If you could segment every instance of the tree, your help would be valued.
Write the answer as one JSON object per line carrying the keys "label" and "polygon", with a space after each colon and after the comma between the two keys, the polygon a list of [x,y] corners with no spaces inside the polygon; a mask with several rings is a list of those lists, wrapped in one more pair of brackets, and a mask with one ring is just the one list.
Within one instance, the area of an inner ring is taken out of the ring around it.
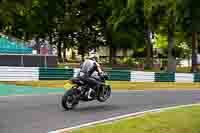
{"label": "tree", "polygon": [[200,3],[198,0],[191,1],[187,0],[178,0],[179,9],[178,12],[179,17],[178,21],[180,26],[179,31],[181,28],[181,31],[186,32],[190,35],[192,46],[191,44],[192,52],[192,71],[195,72],[197,71],[197,64],[198,42],[198,33],[200,30],[200,25],[199,27],[200,20],[200,16],[198,12],[200,11],[199,7],[198,6]]}
{"label": "tree", "polygon": [[197,72],[197,61],[198,47],[198,32],[192,32],[192,72]]}
{"label": "tree", "polygon": [[[144,21],[143,2],[139,0],[133,1],[129,0],[123,1],[118,0],[116,1],[112,1],[113,8],[112,13],[108,20],[110,20],[108,22],[110,26],[110,34],[112,34],[111,38],[112,42],[110,46],[111,54],[110,58],[114,56],[116,52],[116,48],[120,48],[127,49],[127,48],[131,49],[135,49],[135,52],[137,48],[140,47],[144,46],[144,24],[143,26]],[[113,62],[115,60],[111,58]]]}
{"label": "tree", "polygon": [[[155,28],[158,23],[154,23],[153,19],[154,20],[156,20],[155,16],[157,17],[161,13],[158,9],[157,6],[158,8],[159,1],[155,0],[144,0],[144,16],[145,20],[144,21],[145,29],[145,33],[146,49],[147,54],[146,59],[146,68],[149,69],[153,67],[153,46],[152,42],[151,38],[152,40],[152,35],[155,30]],[[156,16],[155,14],[156,12]],[[157,12],[158,11],[160,12]]]}
{"label": "tree", "polygon": [[200,3],[199,1],[195,0],[191,2],[190,0],[189,7],[190,13],[192,21],[192,26],[191,24],[192,32],[192,70],[193,72],[197,72],[198,71],[197,62],[198,46],[198,33],[200,30],[200,25],[199,27],[200,20],[200,16],[198,12],[200,11],[200,8],[196,5],[199,5]]}

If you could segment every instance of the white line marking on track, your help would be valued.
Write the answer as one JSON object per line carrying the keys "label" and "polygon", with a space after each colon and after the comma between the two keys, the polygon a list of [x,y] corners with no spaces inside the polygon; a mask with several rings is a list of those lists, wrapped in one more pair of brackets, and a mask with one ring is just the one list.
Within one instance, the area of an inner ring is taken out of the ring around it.
{"label": "white line marking on track", "polygon": [[133,113],[120,116],[114,117],[113,117],[106,119],[98,121],[88,123],[79,125],[77,126],[70,127],[68,128],[60,129],[53,131],[47,132],[50,133],[61,133],[72,130],[81,128],[90,126],[102,123],[107,122],[113,121],[126,118],[131,117],[135,117],[144,115],[146,113],[156,113],[168,110],[180,108],[185,107],[198,106],[196,105],[200,106],[200,103],[195,103],[197,104],[180,105],[180,106],[169,107],[163,108],[159,108],[151,110],[144,111],[140,112]]}

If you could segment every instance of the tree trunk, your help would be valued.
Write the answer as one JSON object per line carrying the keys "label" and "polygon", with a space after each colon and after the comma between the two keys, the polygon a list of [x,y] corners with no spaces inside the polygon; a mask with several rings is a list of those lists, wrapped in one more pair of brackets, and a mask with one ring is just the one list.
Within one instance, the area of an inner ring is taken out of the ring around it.
{"label": "tree trunk", "polygon": [[58,52],[58,60],[61,61],[62,59],[62,49],[61,45],[62,47],[62,42],[60,38],[59,37],[59,41],[57,46]]}
{"label": "tree trunk", "polygon": [[127,53],[128,49],[127,48],[123,48],[123,56],[125,56],[125,57],[129,56]]}
{"label": "tree trunk", "polygon": [[171,15],[169,19],[168,32],[168,72],[176,72],[176,62],[175,47],[175,31],[176,21],[176,17],[173,15]]}
{"label": "tree trunk", "polygon": [[109,62],[111,66],[113,63],[113,59],[112,61],[113,57],[113,49],[111,45],[109,49],[110,50],[109,54],[110,52],[109,58]]}
{"label": "tree trunk", "polygon": [[63,59],[65,63],[67,61],[66,52],[66,48],[64,48],[63,51]]}
{"label": "tree trunk", "polygon": [[53,42],[53,38],[51,33],[49,33],[48,37],[49,35],[49,43],[51,46]]}
{"label": "tree trunk", "polygon": [[24,38],[26,41],[30,39],[30,33],[28,32],[24,32]]}
{"label": "tree trunk", "polygon": [[117,64],[116,56],[117,52],[117,48],[113,48],[113,53],[112,58],[113,56],[113,64]]}
{"label": "tree trunk", "polygon": [[192,32],[192,72],[196,72],[197,70],[197,61],[198,47],[198,33],[196,32]]}
{"label": "tree trunk", "polygon": [[76,58],[74,50],[72,48],[72,58],[70,59],[75,60],[76,59],[75,56]]}
{"label": "tree trunk", "polygon": [[84,60],[85,53],[83,51],[81,54],[82,62],[84,62],[85,58]]}
{"label": "tree trunk", "polygon": [[111,46],[110,47],[110,54],[109,59],[110,57],[109,61],[110,59],[110,65],[116,64],[116,57],[115,59],[116,53],[116,48],[115,48]]}
{"label": "tree trunk", "polygon": [[109,58],[109,62],[111,66],[114,62],[113,61],[114,49],[112,43],[112,30],[111,26],[107,23],[105,18],[101,17],[103,18],[99,17],[102,19],[104,30],[105,37],[107,42],[107,44],[109,47],[109,54],[110,52]]}
{"label": "tree trunk", "polygon": [[67,43],[65,39],[64,43],[63,54],[63,59],[66,63],[67,59],[66,52],[67,47]]}
{"label": "tree trunk", "polygon": [[36,42],[35,49],[36,49],[38,54],[40,54],[40,47],[39,36],[36,36]]}
{"label": "tree trunk", "polygon": [[153,58],[152,60],[153,56],[153,47],[151,41],[151,31],[148,25],[148,29],[146,33],[147,48],[147,49],[146,65],[145,66],[146,69],[151,69],[153,66]]}

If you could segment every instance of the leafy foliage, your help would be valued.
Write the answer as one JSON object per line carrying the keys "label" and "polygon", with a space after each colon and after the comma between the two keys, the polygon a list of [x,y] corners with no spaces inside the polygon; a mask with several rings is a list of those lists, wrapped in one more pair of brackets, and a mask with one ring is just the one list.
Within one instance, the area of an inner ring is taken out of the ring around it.
{"label": "leafy foliage", "polygon": [[[191,0],[134,0],[58,0],[54,1],[40,0],[0,0],[0,31],[13,35],[26,40],[30,39],[35,36],[37,37],[50,37],[51,44],[57,45],[60,59],[62,50],[63,49],[72,47],[76,47],[79,49],[79,53],[84,56],[84,54],[88,52],[88,49],[98,47],[102,45],[106,45],[115,50],[116,48],[133,49],[134,51],[134,56],[147,56],[148,62],[153,56],[153,47],[159,47],[167,54],[172,52],[173,47],[175,47],[177,57],[186,57],[181,55],[182,51],[188,51],[182,47],[186,46],[191,47],[191,32],[196,32],[200,30],[199,22],[200,23],[199,9],[198,6],[200,3],[198,0],[191,1]],[[156,34],[156,45],[154,46],[151,40],[151,34]],[[110,55],[114,57],[114,52]]]}

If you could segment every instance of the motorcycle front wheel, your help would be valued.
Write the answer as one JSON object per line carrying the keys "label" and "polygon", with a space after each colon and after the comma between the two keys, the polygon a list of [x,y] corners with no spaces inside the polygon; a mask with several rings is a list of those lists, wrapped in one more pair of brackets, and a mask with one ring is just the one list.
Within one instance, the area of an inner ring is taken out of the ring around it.
{"label": "motorcycle front wheel", "polygon": [[103,88],[101,90],[97,99],[99,102],[104,102],[108,100],[110,98],[111,94],[111,87],[108,85],[107,85],[103,86]]}
{"label": "motorcycle front wheel", "polygon": [[62,95],[62,100],[61,104],[62,102],[62,107],[67,110],[69,110],[73,109],[78,105],[79,101],[76,96],[77,92],[75,89],[71,89],[67,91],[66,91],[64,95],[63,97]]}

